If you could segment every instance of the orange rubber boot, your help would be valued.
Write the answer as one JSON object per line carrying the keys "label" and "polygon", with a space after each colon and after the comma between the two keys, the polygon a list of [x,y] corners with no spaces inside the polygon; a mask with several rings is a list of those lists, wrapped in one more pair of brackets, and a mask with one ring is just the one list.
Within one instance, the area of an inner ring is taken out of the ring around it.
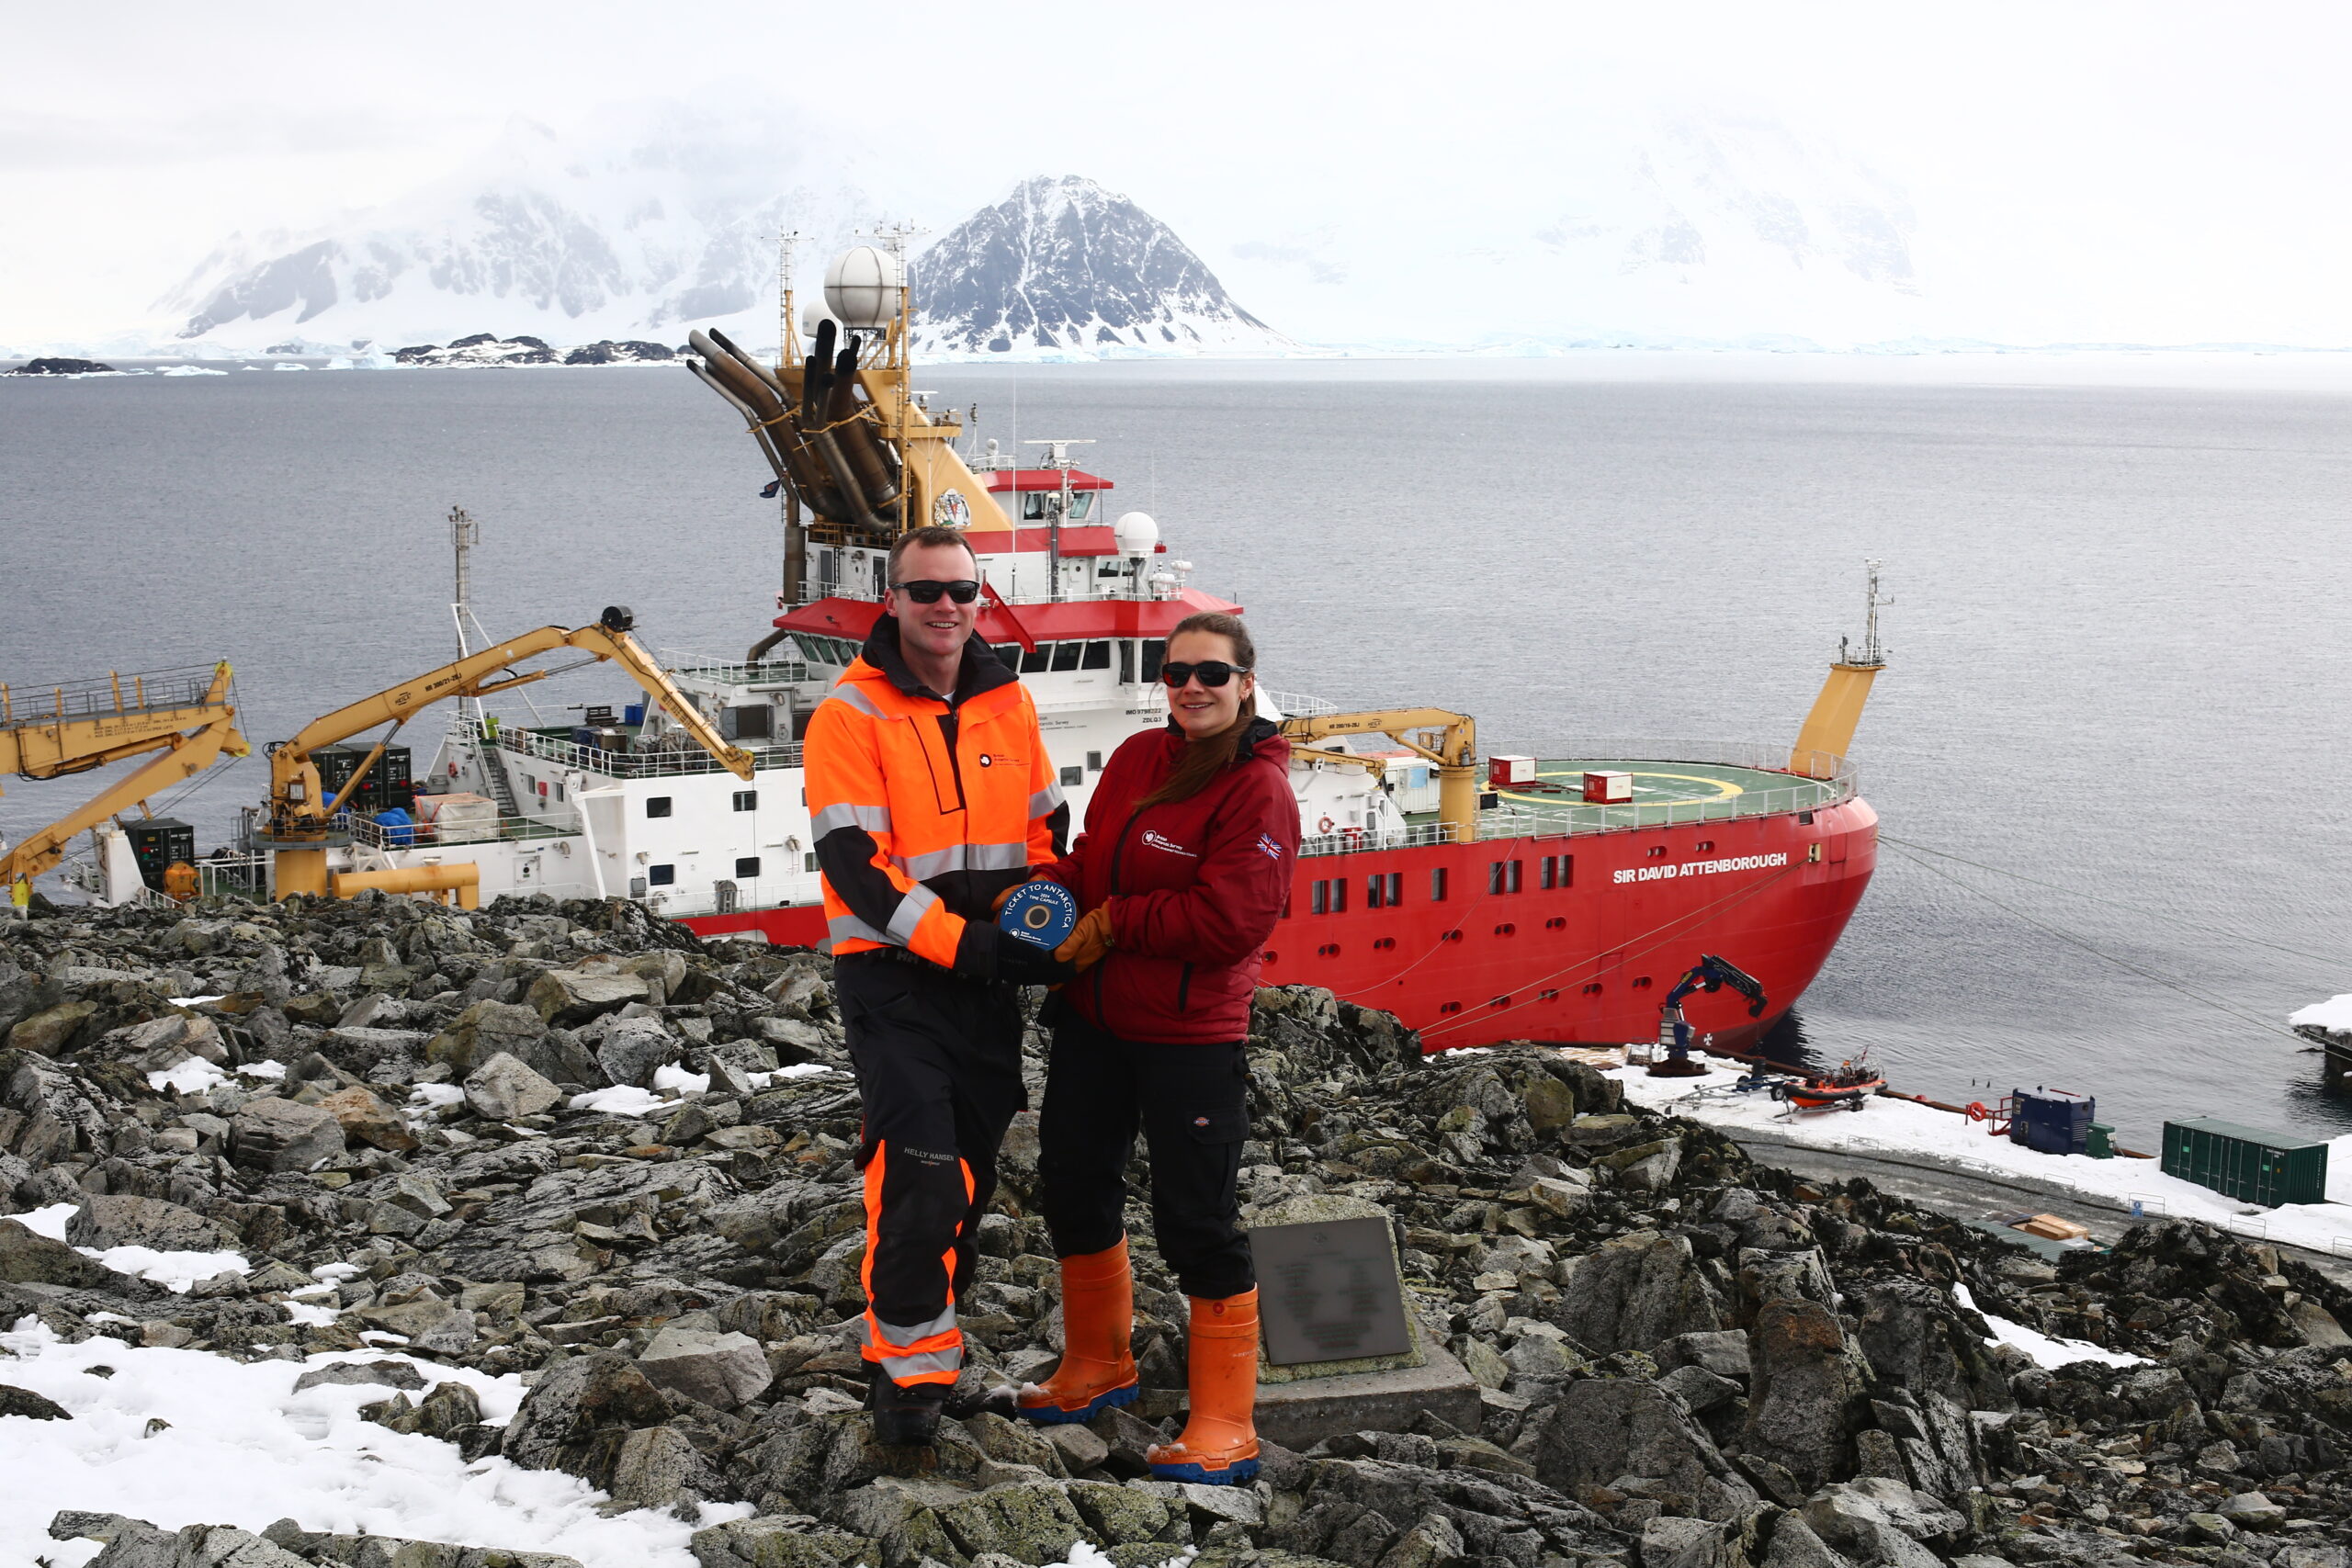
{"label": "orange rubber boot", "polygon": [[1133,1403],[1139,1390],[1137,1368],[1132,1354],[1133,1297],[1127,1245],[1124,1238],[1112,1248],[1060,1260],[1065,1353],[1057,1370],[1043,1384],[1024,1383],[1018,1394],[1019,1414],[1035,1424],[1060,1424],[1087,1422],[1105,1408]]}
{"label": "orange rubber boot", "polygon": [[1253,1416],[1258,1368],[1259,1292],[1254,1290],[1223,1299],[1191,1298],[1188,1362],[1190,1404],[1185,1427],[1176,1442],[1152,1446],[1145,1456],[1156,1478],[1224,1485],[1250,1481],[1261,1469]]}

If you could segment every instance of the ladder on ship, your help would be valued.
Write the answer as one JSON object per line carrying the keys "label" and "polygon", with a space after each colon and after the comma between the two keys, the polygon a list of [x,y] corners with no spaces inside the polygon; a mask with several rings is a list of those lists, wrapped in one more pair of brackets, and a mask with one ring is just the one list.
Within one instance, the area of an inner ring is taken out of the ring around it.
{"label": "ladder on ship", "polygon": [[502,820],[520,816],[516,799],[499,742],[478,728],[480,755],[492,796],[495,802]]}

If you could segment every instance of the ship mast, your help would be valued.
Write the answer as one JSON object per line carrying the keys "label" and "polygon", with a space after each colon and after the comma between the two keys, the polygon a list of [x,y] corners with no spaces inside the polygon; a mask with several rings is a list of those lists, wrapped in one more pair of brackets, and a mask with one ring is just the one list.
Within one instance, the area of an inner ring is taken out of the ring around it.
{"label": "ship mast", "polygon": [[1864,646],[1858,657],[1851,652],[1849,639],[1841,636],[1839,654],[1804,723],[1790,759],[1787,771],[1810,778],[1834,778],[1846,764],[1845,760],[1875,677],[1886,665],[1885,654],[1879,637],[1878,611],[1894,603],[1880,592],[1881,560],[1866,560],[1866,618]]}

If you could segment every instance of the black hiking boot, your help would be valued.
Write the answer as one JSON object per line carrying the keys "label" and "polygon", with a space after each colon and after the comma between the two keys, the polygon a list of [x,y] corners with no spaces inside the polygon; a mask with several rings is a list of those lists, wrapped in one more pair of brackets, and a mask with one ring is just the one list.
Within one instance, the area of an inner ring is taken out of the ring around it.
{"label": "black hiking boot", "polygon": [[938,1384],[899,1385],[879,1365],[873,1367],[865,1407],[872,1415],[875,1441],[885,1446],[927,1446],[933,1441],[947,1388]]}

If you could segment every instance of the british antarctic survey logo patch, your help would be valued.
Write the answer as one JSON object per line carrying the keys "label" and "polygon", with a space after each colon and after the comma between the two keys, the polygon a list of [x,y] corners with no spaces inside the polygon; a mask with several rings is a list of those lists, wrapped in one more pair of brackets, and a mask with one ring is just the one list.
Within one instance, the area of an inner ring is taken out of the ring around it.
{"label": "british antarctic survey logo patch", "polygon": [[1193,852],[1173,841],[1157,829],[1147,829],[1142,836],[1143,842],[1148,847],[1192,858],[1198,858],[1197,852]]}

